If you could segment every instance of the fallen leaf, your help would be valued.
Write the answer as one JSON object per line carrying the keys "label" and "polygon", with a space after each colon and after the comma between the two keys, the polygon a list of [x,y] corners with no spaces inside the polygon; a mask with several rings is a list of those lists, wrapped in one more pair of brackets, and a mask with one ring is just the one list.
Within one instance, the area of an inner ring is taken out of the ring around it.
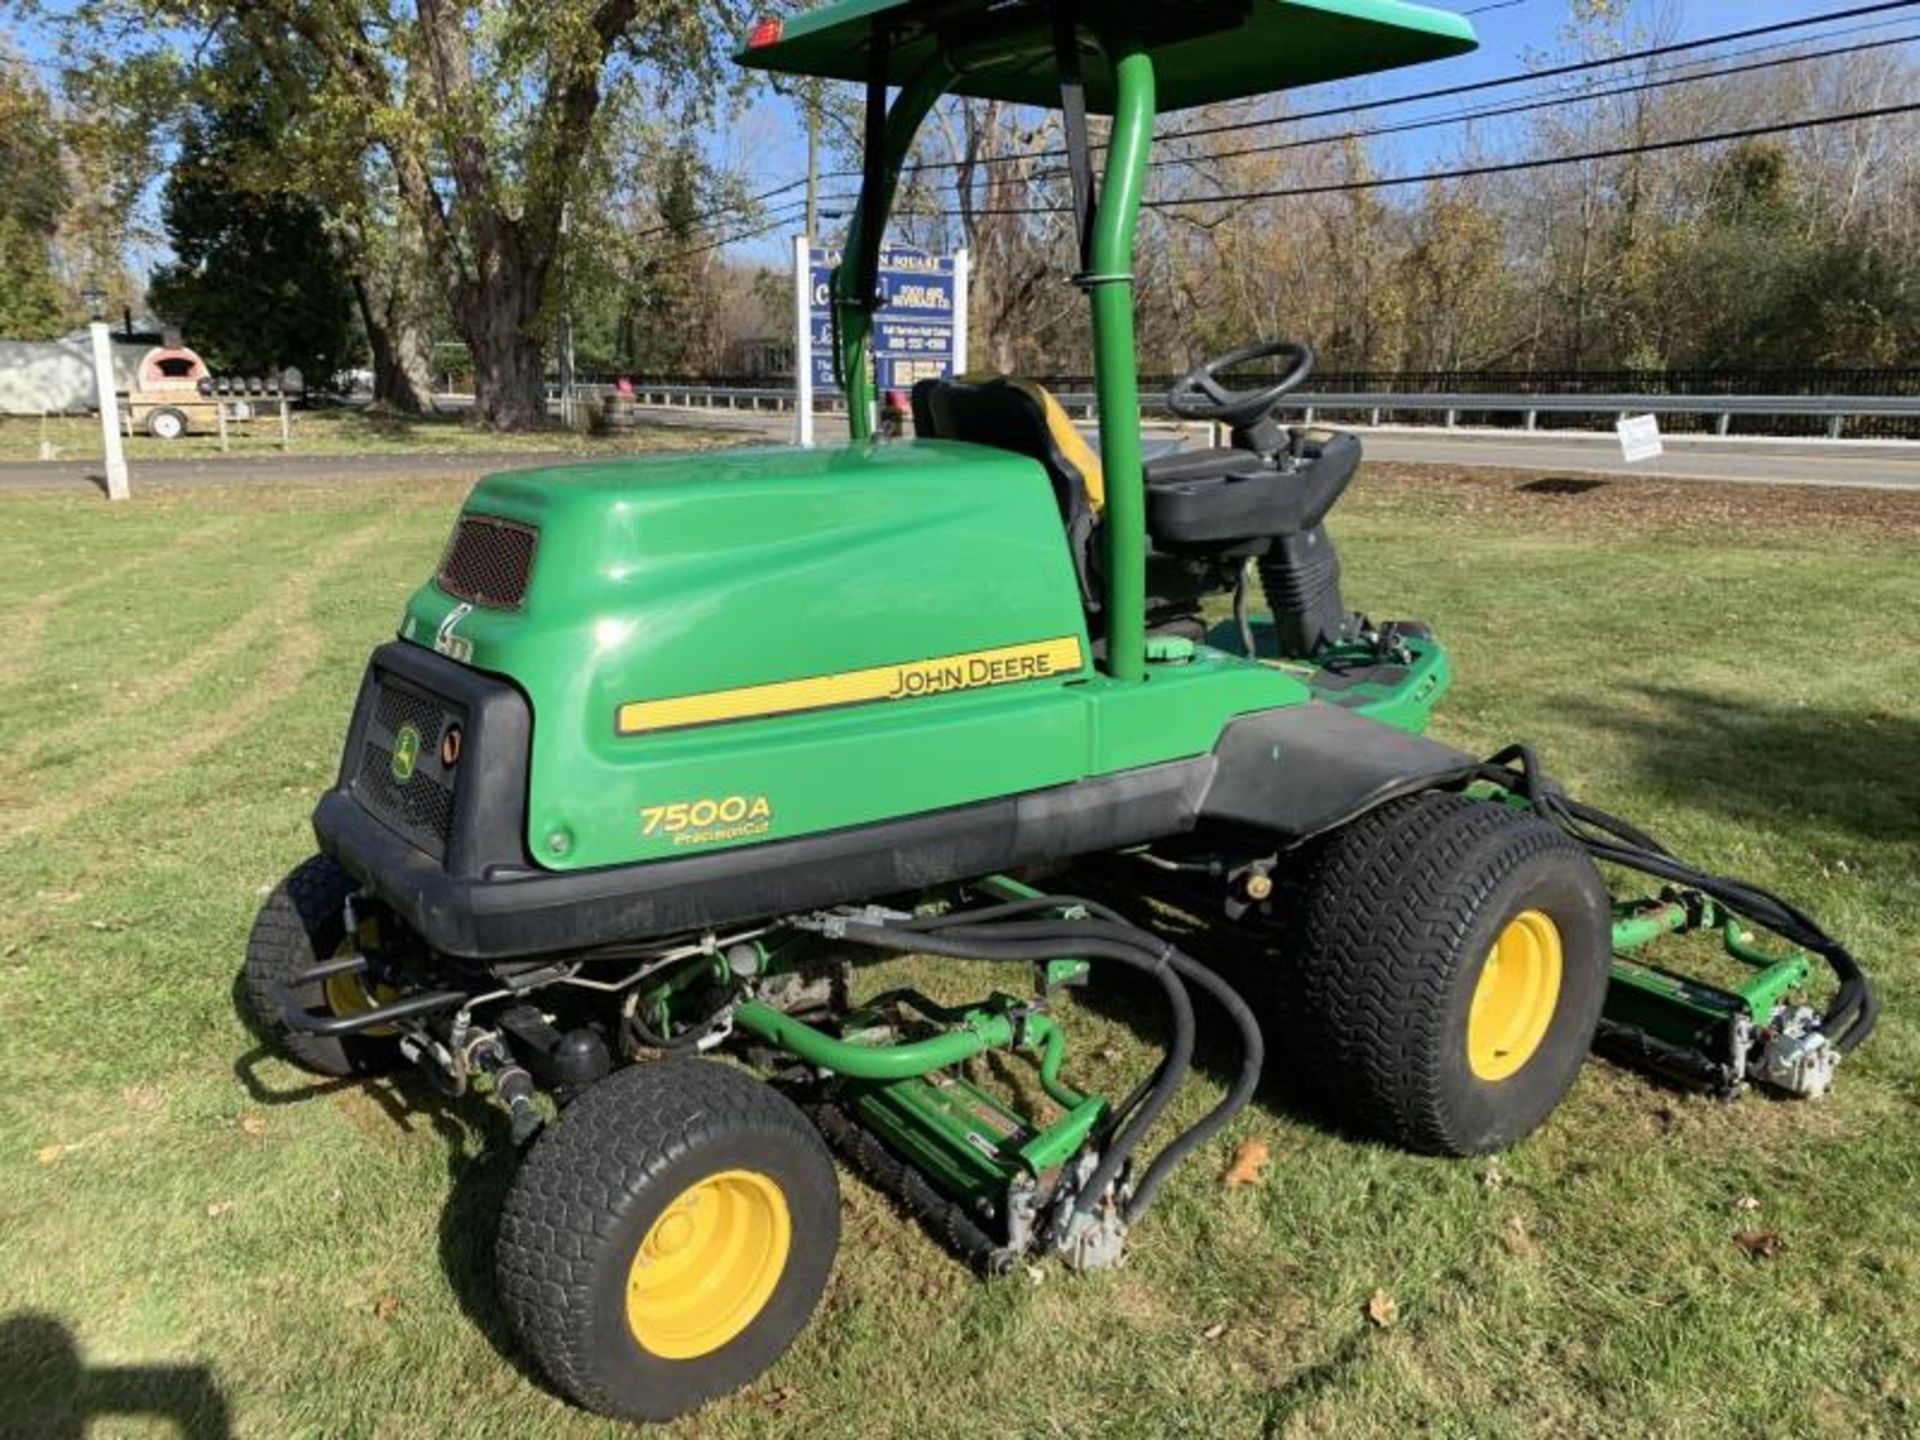
{"label": "fallen leaf", "polygon": [[217,1219],[223,1217],[235,1208],[236,1201],[229,1199],[207,1203],[205,1213],[209,1219]]}
{"label": "fallen leaf", "polygon": [[42,1147],[35,1156],[37,1162],[42,1165],[50,1165],[57,1162],[66,1152],[69,1147],[58,1143]]}
{"label": "fallen leaf", "polygon": [[1398,1320],[1398,1309],[1397,1300],[1384,1289],[1377,1289],[1366,1304],[1366,1312],[1368,1319],[1377,1327],[1383,1329],[1391,1328]]}
{"label": "fallen leaf", "polygon": [[1772,1258],[1786,1248],[1786,1240],[1775,1230],[1747,1229],[1733,1235],[1733,1243],[1755,1258]]}
{"label": "fallen leaf", "polygon": [[1030,1283],[1037,1287],[1044,1283],[1046,1276],[1045,1270],[1039,1265],[1029,1264],[1023,1268]]}
{"label": "fallen leaf", "polygon": [[387,1295],[377,1300],[373,1308],[373,1313],[377,1319],[390,1320],[395,1316],[401,1307],[401,1303],[395,1296]]}
{"label": "fallen leaf", "polygon": [[1735,1211],[1744,1212],[1758,1211],[1761,1205],[1760,1199],[1752,1195],[1742,1195],[1733,1202],[1732,1207]]}
{"label": "fallen leaf", "polygon": [[1488,1189],[1498,1189],[1505,1185],[1507,1178],[1496,1159],[1488,1164],[1487,1168],[1482,1172],[1481,1181],[1484,1187]]}
{"label": "fallen leaf", "polygon": [[1225,1333],[1229,1325],[1225,1320],[1213,1323],[1201,1332],[1201,1338],[1205,1341],[1211,1342],[1216,1341]]}
{"label": "fallen leaf", "polygon": [[1251,1138],[1242,1141],[1236,1149],[1232,1163],[1221,1179],[1226,1188],[1233,1188],[1257,1181],[1263,1168],[1270,1162],[1270,1151],[1268,1145],[1261,1139]]}
{"label": "fallen leaf", "polygon": [[779,1409],[787,1405],[794,1397],[797,1392],[795,1386],[788,1384],[783,1384],[768,1392],[764,1398],[764,1403],[770,1408]]}
{"label": "fallen leaf", "polygon": [[256,1112],[245,1112],[239,1117],[238,1124],[241,1131],[247,1135],[256,1137],[264,1134],[268,1127],[266,1119]]}
{"label": "fallen leaf", "polygon": [[1502,1242],[1509,1252],[1520,1258],[1532,1258],[1538,1254],[1538,1247],[1521,1215],[1516,1213],[1509,1217],[1502,1230]]}

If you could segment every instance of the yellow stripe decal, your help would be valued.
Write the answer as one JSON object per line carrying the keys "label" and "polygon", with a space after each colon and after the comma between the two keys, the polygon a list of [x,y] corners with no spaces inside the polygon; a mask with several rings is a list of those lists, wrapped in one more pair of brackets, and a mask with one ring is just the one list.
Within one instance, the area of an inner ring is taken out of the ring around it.
{"label": "yellow stripe decal", "polygon": [[770,716],[872,701],[906,699],[1069,674],[1082,668],[1082,649],[1078,637],[1066,637],[807,678],[656,700],[623,703],[618,712],[618,734],[630,735],[663,729]]}

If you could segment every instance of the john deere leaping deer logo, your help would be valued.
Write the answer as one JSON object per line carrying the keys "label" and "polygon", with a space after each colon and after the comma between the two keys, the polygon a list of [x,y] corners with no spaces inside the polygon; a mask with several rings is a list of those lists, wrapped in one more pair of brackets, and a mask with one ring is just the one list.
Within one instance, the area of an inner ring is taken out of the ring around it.
{"label": "john deere leaping deer logo", "polygon": [[412,724],[403,724],[395,736],[390,762],[390,768],[395,781],[403,785],[410,781],[416,769],[422,741],[421,735]]}

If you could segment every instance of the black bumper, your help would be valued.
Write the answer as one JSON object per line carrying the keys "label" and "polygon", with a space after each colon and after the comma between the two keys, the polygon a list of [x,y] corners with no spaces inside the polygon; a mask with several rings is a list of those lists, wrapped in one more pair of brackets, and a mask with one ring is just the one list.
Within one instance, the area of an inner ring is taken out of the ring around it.
{"label": "black bumper", "polygon": [[[1205,820],[1272,836],[1282,846],[1310,837],[1400,793],[1458,783],[1474,773],[1472,757],[1331,706],[1314,704],[1245,716],[1228,725],[1213,753],[951,809],[825,833],[673,859],[577,872],[540,870],[526,853],[524,839],[530,714],[516,688],[412,646],[392,643],[374,654],[362,692],[337,786],[322,797],[312,822],[320,845],[438,952],[470,960],[505,960],[649,939],[918,890],[1011,868],[1105,851],[1185,833]],[[381,685],[392,681],[445,700],[465,717],[468,736],[442,861],[371,810],[354,789]]]}

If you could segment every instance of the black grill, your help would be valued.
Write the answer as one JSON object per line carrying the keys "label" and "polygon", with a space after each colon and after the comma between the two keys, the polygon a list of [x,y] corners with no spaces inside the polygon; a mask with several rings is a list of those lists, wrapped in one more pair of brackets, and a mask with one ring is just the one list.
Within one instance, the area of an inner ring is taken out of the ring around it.
{"label": "black grill", "polygon": [[[417,846],[443,861],[451,830],[460,758],[458,746],[445,745],[448,730],[465,725],[460,709],[400,683],[389,674],[380,673],[379,689],[363,740],[361,757],[350,786],[362,805]],[[393,762],[398,736],[409,726],[418,737],[413,768],[404,782],[394,774]],[[443,763],[448,752],[454,755],[454,766]]]}
{"label": "black grill", "polygon": [[524,602],[537,542],[537,531],[532,527],[490,516],[468,514],[460,518],[436,579],[440,588],[452,596],[478,606],[502,609],[518,609]]}

